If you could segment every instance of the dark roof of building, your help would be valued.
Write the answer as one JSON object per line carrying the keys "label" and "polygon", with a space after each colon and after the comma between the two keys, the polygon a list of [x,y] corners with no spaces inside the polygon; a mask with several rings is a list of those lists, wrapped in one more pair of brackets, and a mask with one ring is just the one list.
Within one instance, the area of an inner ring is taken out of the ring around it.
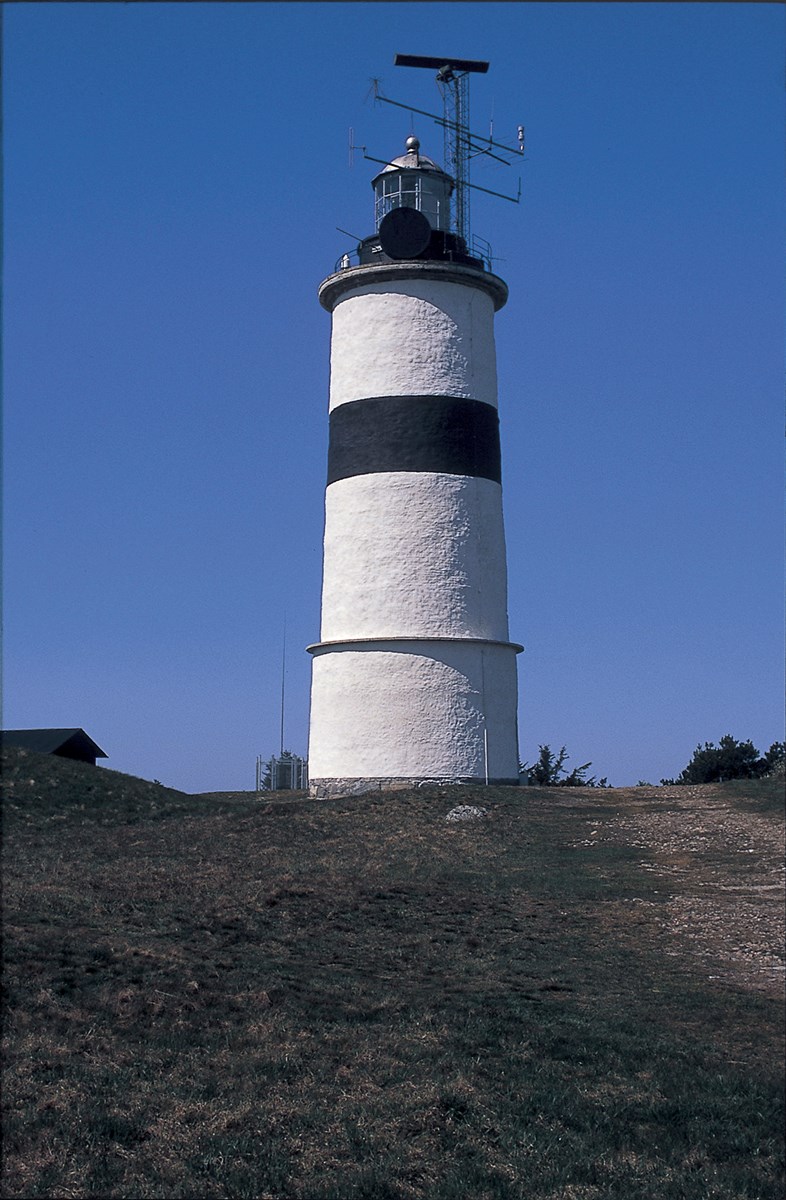
{"label": "dark roof of building", "polygon": [[1,743],[21,747],[42,753],[56,753],[68,744],[70,749],[80,751],[97,758],[109,757],[80,727],[70,729],[38,729],[4,730],[0,733]]}

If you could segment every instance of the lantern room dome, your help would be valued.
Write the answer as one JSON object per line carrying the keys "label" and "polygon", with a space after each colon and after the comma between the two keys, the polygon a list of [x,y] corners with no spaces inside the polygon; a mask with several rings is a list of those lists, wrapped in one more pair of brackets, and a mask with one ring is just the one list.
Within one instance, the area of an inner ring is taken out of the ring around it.
{"label": "lantern room dome", "polygon": [[375,197],[375,221],[377,232],[384,217],[395,207],[407,207],[416,209],[423,213],[432,229],[447,232],[451,229],[451,196],[455,180],[430,158],[420,153],[420,143],[417,137],[410,135],[406,140],[406,153],[388,162],[372,181]]}
{"label": "lantern room dome", "polygon": [[452,178],[433,160],[429,157],[420,153],[420,143],[418,138],[414,136],[409,136],[406,141],[407,152],[387,163],[379,173],[372,181],[373,187],[381,176],[392,171],[409,170],[418,170],[435,174],[441,176],[450,181],[451,187],[453,183]]}

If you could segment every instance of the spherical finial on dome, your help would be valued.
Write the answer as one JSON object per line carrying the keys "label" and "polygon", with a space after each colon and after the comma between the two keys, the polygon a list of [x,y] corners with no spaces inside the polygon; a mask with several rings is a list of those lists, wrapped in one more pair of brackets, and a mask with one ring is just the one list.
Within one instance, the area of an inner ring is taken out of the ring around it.
{"label": "spherical finial on dome", "polygon": [[420,145],[419,139],[413,135],[412,135],[407,138],[405,143],[407,152],[415,154],[419,151]]}

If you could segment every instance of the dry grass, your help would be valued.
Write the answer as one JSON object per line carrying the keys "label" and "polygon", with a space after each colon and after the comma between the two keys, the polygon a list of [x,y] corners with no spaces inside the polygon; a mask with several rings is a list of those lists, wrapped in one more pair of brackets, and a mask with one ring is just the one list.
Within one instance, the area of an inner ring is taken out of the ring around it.
{"label": "dry grass", "polygon": [[[19,751],[5,753],[5,1111],[3,1195],[10,1197],[220,1197],[254,1200],[619,1198],[623,1200],[779,1200],[783,1193],[781,1120],[782,993],[779,786],[768,781],[697,789],[427,789],[345,801],[239,794],[190,797],[120,774]],[[488,820],[448,825],[444,814],[464,800],[489,808]]]}

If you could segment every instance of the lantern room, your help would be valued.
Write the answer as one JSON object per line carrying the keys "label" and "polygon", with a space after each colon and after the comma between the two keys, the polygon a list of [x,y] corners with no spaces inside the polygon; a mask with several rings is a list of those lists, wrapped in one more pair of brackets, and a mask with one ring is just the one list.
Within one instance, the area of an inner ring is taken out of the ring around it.
{"label": "lantern room", "polygon": [[433,160],[420,153],[420,141],[411,135],[406,141],[406,154],[391,161],[372,181],[375,195],[375,226],[378,231],[384,217],[395,208],[402,207],[418,210],[425,216],[432,230],[450,232],[450,200],[454,182]]}
{"label": "lantern room", "polygon": [[[357,243],[357,262],[362,266],[409,260],[455,262],[485,270],[485,261],[468,250],[465,240],[457,233],[451,211],[455,187],[454,179],[428,157],[420,153],[420,143],[416,136],[409,136],[406,141],[406,153],[386,163],[372,181],[375,198],[375,233]],[[337,271],[352,266],[350,255],[344,255],[336,266]]]}

